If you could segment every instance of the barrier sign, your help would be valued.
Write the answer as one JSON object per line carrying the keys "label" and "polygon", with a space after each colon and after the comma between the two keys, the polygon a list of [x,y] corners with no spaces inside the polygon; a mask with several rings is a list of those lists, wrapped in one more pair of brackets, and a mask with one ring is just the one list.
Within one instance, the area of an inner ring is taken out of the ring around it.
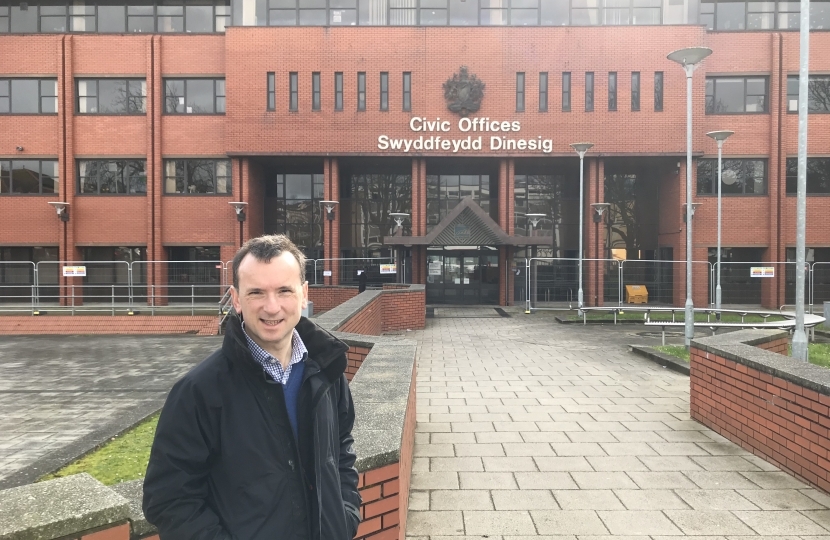
{"label": "barrier sign", "polygon": [[323,272],[323,276],[326,277],[331,277],[332,275],[332,271],[330,270],[324,270]]}
{"label": "barrier sign", "polygon": [[396,274],[396,264],[380,264],[380,274]]}
{"label": "barrier sign", "polygon": [[751,267],[751,277],[767,278],[771,278],[775,277],[775,267]]}
{"label": "barrier sign", "polygon": [[63,266],[63,277],[86,277],[86,266]]}

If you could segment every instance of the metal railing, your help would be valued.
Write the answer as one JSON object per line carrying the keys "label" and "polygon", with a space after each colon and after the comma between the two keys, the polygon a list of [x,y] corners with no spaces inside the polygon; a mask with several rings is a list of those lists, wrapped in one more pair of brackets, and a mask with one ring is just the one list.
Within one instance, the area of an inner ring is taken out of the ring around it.
{"label": "metal railing", "polygon": [[[18,262],[0,262],[0,313],[28,312],[34,315],[44,311],[75,314],[80,311],[134,314],[140,310],[148,310],[153,315],[158,312],[215,313],[218,305],[222,315],[227,312],[232,275],[232,261],[78,261],[45,261],[37,262],[22,261]],[[324,268],[338,268],[340,285],[358,285],[357,269],[366,269],[368,278],[367,285],[378,285],[405,281],[402,265],[398,265],[396,273],[382,273],[381,265],[394,263],[394,258],[344,258],[340,259],[307,259],[306,276],[310,284],[324,284]],[[60,277],[64,266],[85,266],[85,275],[67,277],[68,283],[60,284]]]}

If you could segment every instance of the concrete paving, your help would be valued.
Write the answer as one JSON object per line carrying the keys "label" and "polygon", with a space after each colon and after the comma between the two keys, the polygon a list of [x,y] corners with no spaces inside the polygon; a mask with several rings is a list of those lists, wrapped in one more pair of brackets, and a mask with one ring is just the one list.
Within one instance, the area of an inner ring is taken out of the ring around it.
{"label": "concrete paving", "polygon": [[43,472],[50,470],[121,431],[161,406],[172,384],[193,366],[218,347],[222,340],[218,337],[176,336],[26,336],[22,337],[4,337],[0,342],[0,489],[34,481]]}
{"label": "concrete paving", "polygon": [[442,539],[551,540],[658,540],[688,536],[703,540],[726,540],[769,537],[785,540],[830,538],[830,497],[752,455],[689,418],[689,378],[627,352],[627,343],[659,345],[659,336],[642,336],[643,326],[604,327],[556,324],[549,312],[527,316],[512,308],[512,318],[483,317],[479,308],[464,317],[464,309],[454,309],[452,318],[427,319],[427,329],[406,334],[419,342],[416,439],[406,537],[410,540]]}

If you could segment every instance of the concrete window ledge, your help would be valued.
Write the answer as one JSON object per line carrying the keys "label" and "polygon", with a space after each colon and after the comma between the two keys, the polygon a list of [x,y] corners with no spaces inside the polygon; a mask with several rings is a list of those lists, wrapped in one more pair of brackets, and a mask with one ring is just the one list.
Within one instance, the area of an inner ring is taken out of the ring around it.
{"label": "concrete window ledge", "polygon": [[827,451],[830,446],[830,369],[799,361],[787,356],[789,334],[776,330],[742,330],[692,341],[690,360],[690,416],[749,451],[825,491],[830,491],[830,464]]}

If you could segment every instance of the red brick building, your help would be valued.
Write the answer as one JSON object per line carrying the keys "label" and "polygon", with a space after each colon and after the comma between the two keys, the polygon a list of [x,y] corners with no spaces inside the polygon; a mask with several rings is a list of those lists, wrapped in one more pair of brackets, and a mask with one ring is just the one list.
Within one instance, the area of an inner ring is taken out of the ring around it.
{"label": "red brick building", "polygon": [[[121,284],[126,280],[159,290],[223,280],[221,268],[194,281],[197,266],[173,269],[162,261],[227,262],[243,240],[267,232],[287,232],[318,264],[308,273],[320,283],[356,283],[359,262],[331,260],[394,257],[398,279],[427,284],[428,303],[523,303],[525,256],[576,259],[579,245],[579,160],[570,143],[593,142],[584,160],[584,254],[585,258],[626,260],[627,278],[650,286],[653,301],[683,305],[685,286],[683,264],[637,261],[685,260],[686,98],[684,71],[665,55],[683,47],[706,46],[714,51],[693,74],[694,201],[703,204],[694,215],[694,261],[713,259],[717,229],[717,145],[705,133],[725,129],[736,132],[724,145],[723,256],[727,264],[794,261],[795,230],[794,161],[797,151],[798,14],[784,1],[761,13],[755,3],[624,2],[620,7],[572,7],[558,0],[535,0],[509,9],[494,1],[445,0],[396,3],[368,0],[329,3],[240,0],[238,5],[194,3],[108,5],[0,3],[0,244],[4,285],[28,283],[11,262],[37,262],[41,297],[66,295],[70,285]],[[830,111],[830,32],[830,2],[812,2],[807,245],[813,262],[829,261],[830,121]],[[747,264],[725,268],[724,303],[792,303],[791,276],[778,264],[773,280],[750,279]],[[544,263],[533,301],[567,301],[575,296],[575,261]],[[617,301],[619,262],[585,262],[585,304]],[[694,304],[705,305],[710,301],[710,265],[695,265]],[[87,278],[63,277],[58,270],[69,263],[90,265]],[[816,270],[815,301],[821,300],[825,274]],[[611,204],[598,224],[591,203]],[[56,215],[54,202],[68,203],[64,216]],[[369,270],[370,281],[390,278]],[[400,231],[391,213],[403,213]]]}

